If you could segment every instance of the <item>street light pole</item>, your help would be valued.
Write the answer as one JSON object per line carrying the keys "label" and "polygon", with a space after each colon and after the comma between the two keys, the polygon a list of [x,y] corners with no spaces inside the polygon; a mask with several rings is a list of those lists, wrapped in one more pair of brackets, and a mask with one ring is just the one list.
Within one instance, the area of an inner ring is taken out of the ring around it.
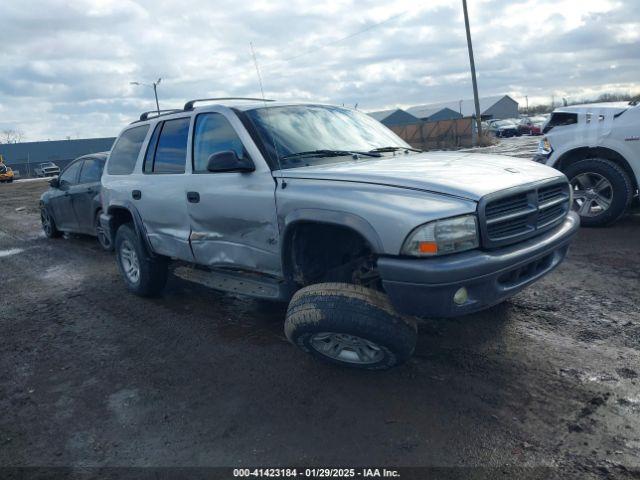
{"label": "street light pole", "polygon": [[477,140],[481,137],[482,132],[479,100],[477,84],[474,58],[472,45],[466,0],[462,0],[467,40],[471,71],[474,96],[475,110],[477,130]]}
{"label": "street light pole", "polygon": [[161,82],[162,78],[158,78],[158,80],[149,84],[139,82],[135,81],[134,82],[130,82],[131,85],[144,86],[148,86],[153,88],[154,92],[155,100],[158,114],[160,114],[159,102],[158,100],[157,87]]}

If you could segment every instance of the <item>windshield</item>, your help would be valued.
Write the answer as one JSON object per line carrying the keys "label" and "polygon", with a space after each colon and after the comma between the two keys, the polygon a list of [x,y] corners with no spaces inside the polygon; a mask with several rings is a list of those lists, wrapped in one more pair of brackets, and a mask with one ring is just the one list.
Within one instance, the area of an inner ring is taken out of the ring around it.
{"label": "windshield", "polygon": [[54,167],[55,165],[51,162],[48,162],[40,164],[42,168],[50,167]]}
{"label": "windshield", "polygon": [[[395,147],[400,150],[412,148],[393,132],[369,116],[360,112],[340,107],[312,105],[264,107],[245,112],[256,128],[261,140],[268,152],[269,157],[274,160],[279,156],[281,168],[293,168],[330,162],[346,162],[354,160],[350,154],[359,152],[364,154],[360,159],[364,160],[374,158],[379,155],[367,156],[366,152],[387,147]],[[277,168],[277,161],[273,161],[272,168]]]}

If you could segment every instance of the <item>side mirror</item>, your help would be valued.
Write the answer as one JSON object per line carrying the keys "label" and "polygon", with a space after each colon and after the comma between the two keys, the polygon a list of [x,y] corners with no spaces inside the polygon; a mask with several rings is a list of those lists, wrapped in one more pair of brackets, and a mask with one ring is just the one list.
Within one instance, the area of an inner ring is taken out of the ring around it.
{"label": "side mirror", "polygon": [[255,170],[255,167],[252,161],[248,158],[243,157],[239,158],[234,150],[229,150],[228,151],[224,151],[213,154],[208,158],[207,170],[210,172],[251,172]]}
{"label": "side mirror", "polygon": [[53,188],[59,188],[60,186],[59,178],[58,177],[54,177],[49,181],[49,185]]}

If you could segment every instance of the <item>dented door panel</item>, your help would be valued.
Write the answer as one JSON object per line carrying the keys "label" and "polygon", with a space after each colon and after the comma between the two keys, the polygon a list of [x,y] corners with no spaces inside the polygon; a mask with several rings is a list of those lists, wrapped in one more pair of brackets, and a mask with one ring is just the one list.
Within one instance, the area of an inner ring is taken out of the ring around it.
{"label": "dented door panel", "polygon": [[274,195],[275,183],[270,172],[241,173],[193,174],[186,177],[186,191],[199,192],[200,199],[198,203],[188,203],[191,231],[190,237],[192,250],[197,263],[211,267],[229,267],[252,270],[278,276],[281,271]]}

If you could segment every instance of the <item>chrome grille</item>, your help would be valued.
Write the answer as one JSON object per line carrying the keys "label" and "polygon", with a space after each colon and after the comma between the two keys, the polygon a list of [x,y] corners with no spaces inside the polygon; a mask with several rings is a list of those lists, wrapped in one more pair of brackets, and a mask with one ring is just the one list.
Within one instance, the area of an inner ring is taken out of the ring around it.
{"label": "chrome grille", "polygon": [[481,200],[479,208],[480,227],[484,247],[493,248],[515,243],[534,236],[560,223],[569,211],[569,186],[567,181],[557,181],[547,182],[524,186],[490,195]]}

